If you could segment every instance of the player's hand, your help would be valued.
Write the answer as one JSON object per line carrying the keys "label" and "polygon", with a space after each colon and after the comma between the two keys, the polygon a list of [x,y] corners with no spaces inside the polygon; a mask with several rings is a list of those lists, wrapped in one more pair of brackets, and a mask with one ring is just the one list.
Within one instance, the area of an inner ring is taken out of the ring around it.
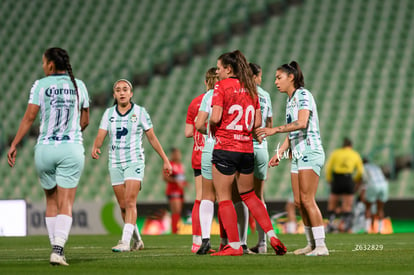
{"label": "player's hand", "polygon": [[101,154],[101,152],[99,148],[93,148],[91,155],[93,159],[99,159],[99,154]]}
{"label": "player's hand", "polygon": [[16,147],[12,145],[9,150],[7,155],[8,159],[8,163],[10,167],[14,167],[15,163],[16,156],[17,152]]}
{"label": "player's hand", "polygon": [[272,167],[280,165],[279,164],[281,159],[281,155],[279,154],[275,154],[270,160],[268,164],[268,167]]}
{"label": "player's hand", "polygon": [[172,175],[172,167],[169,161],[165,161],[163,167],[163,172],[167,175],[169,176]]}
{"label": "player's hand", "polygon": [[263,141],[263,137],[258,135],[257,135],[256,131],[258,130],[256,129],[255,129],[252,131],[252,135],[255,140],[259,142],[260,145]]}
{"label": "player's hand", "polygon": [[275,128],[259,128],[255,130],[257,136],[262,138],[262,139],[268,136],[269,136],[273,135],[277,133],[277,129]]}

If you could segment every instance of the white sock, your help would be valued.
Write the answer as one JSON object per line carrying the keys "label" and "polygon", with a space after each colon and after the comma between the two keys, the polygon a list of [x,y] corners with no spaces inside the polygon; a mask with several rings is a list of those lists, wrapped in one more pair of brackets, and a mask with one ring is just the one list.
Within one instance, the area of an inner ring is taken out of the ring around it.
{"label": "white sock", "polygon": [[292,221],[288,221],[290,222],[287,222],[286,226],[287,232],[288,234],[292,234],[296,233],[296,226],[297,226],[296,222]]}
{"label": "white sock", "polygon": [[122,236],[122,241],[127,243],[129,244],[131,240],[134,229],[134,225],[132,224],[126,223],[124,226]]}
{"label": "white sock", "polygon": [[313,247],[315,246],[315,242],[312,230],[310,226],[304,226],[306,239],[307,239],[307,242],[309,246]]}
{"label": "white sock", "polygon": [[[258,245],[264,246],[262,245],[266,246],[266,235],[264,231],[261,227],[257,221],[256,222],[256,228],[258,235]],[[264,205],[267,210],[267,207],[265,203]]]}
{"label": "white sock", "polygon": [[365,228],[368,233],[369,231],[370,233],[372,224],[372,220],[371,218],[367,218],[365,222]]}
{"label": "white sock", "polygon": [[69,234],[72,224],[72,217],[65,215],[57,215],[56,217],[54,235],[54,245],[58,245],[59,246],[64,247],[65,244],[68,238]]}
{"label": "white sock", "polygon": [[312,231],[315,242],[316,247],[325,247],[325,235],[324,226],[319,226],[315,227],[311,227]]}
{"label": "white sock", "polygon": [[273,237],[277,238],[277,236],[275,232],[273,231],[275,230],[271,230],[267,232],[266,233],[266,234],[269,240]]}
{"label": "white sock", "polygon": [[56,219],[56,215],[55,217],[45,217],[46,229],[47,227],[48,234],[50,241],[51,245],[53,245],[54,241],[54,235]]}
{"label": "white sock", "polygon": [[241,243],[239,242],[230,242],[229,245],[234,249],[239,249],[241,245]]}
{"label": "white sock", "polygon": [[195,235],[192,236],[193,242],[193,244],[200,245],[202,244],[202,240],[201,236]]}
{"label": "white sock", "polygon": [[138,226],[135,224],[133,233],[132,237],[133,239],[138,241],[141,240],[141,236],[140,235]]}
{"label": "white sock", "polygon": [[[214,213],[214,204],[212,201],[208,200],[201,200],[199,210],[199,214],[200,224],[202,235],[202,239],[210,238],[211,232],[212,221]],[[200,243],[201,245],[201,240]]]}
{"label": "white sock", "polygon": [[378,222],[378,233],[381,233],[383,225],[383,219],[379,219]]}
{"label": "white sock", "polygon": [[241,201],[234,204],[237,215],[237,221],[239,233],[240,241],[242,245],[247,245],[247,234],[248,228],[249,210],[245,203]]}

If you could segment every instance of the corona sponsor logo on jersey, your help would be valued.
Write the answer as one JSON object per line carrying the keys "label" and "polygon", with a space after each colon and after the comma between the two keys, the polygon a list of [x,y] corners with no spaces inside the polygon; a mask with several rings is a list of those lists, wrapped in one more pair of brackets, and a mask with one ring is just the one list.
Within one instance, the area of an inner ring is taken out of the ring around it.
{"label": "corona sponsor logo on jersey", "polygon": [[45,90],[45,95],[49,97],[56,95],[63,95],[61,94],[68,95],[76,95],[76,90],[72,89],[58,88],[50,87]]}

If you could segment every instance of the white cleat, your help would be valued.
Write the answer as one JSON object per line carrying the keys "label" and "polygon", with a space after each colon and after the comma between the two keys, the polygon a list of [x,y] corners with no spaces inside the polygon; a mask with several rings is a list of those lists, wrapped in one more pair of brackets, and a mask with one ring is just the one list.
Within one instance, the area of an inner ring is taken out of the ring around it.
{"label": "white cleat", "polygon": [[142,240],[134,240],[130,250],[133,251],[143,250],[144,248],[144,244]]}
{"label": "white cleat", "polygon": [[52,252],[52,254],[50,256],[50,264],[53,265],[58,265],[69,266],[69,264],[67,263],[64,255],[60,255],[56,253]]}
{"label": "white cleat", "polygon": [[329,252],[326,246],[322,246],[324,247],[317,247],[313,250],[310,252],[305,255],[307,256],[328,256],[329,254]]}
{"label": "white cleat", "polygon": [[115,252],[129,252],[131,248],[130,249],[130,245],[126,242],[123,242],[121,239],[116,246],[112,247],[112,251]]}
{"label": "white cleat", "polygon": [[312,251],[315,248],[312,248],[312,246],[308,244],[307,246],[303,248],[297,249],[293,252],[296,255],[304,255]]}
{"label": "white cleat", "polygon": [[267,252],[267,245],[259,245],[259,244],[254,247],[250,248],[249,250],[255,254],[266,254]]}

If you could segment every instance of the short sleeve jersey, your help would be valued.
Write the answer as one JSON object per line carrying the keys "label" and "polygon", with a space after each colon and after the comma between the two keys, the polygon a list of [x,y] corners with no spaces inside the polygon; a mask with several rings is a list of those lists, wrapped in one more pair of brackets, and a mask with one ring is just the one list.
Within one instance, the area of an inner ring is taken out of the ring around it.
{"label": "short sleeve jersey", "polygon": [[[260,128],[262,128],[266,127],[266,122],[268,118],[272,118],[273,116],[273,112],[271,100],[269,93],[263,89],[259,86],[257,86],[257,88],[259,99],[262,121]],[[254,139],[253,141],[254,145],[255,146],[259,145],[259,142]],[[263,139],[264,141],[267,139]]]}
{"label": "short sleeve jersey", "polygon": [[292,151],[300,152],[304,152],[308,150],[323,150],[320,134],[319,122],[317,108],[315,101],[311,93],[307,90],[303,88],[298,88],[294,93],[291,98],[287,98],[286,111],[286,123],[290,123],[294,121],[298,120],[298,116],[299,110],[305,109],[310,111],[310,114],[308,122],[308,126],[304,129],[293,131],[289,133],[289,139],[291,143],[291,147]]}
{"label": "short sleeve jersey", "polygon": [[124,114],[120,114],[116,105],[106,110],[101,120],[99,128],[107,131],[110,138],[110,141],[108,145],[109,149],[109,167],[118,167],[125,168],[128,163],[145,162],[144,151],[142,144],[142,140],[144,132],[152,128],[153,126],[149,115],[144,107],[132,103],[131,109]]}
{"label": "short sleeve jersey", "polygon": [[374,164],[368,163],[364,165],[364,171],[363,178],[365,183],[370,186],[380,186],[387,185],[387,181],[380,167]]}
{"label": "short sleeve jersey", "polygon": [[56,145],[62,143],[73,143],[82,144],[83,139],[80,124],[80,109],[89,108],[89,98],[87,89],[85,85],[81,80],[75,79],[78,87],[77,93],[70,78],[67,74],[55,74],[35,81],[31,89],[28,103],[40,106],[40,121],[39,136],[37,142],[39,144],[49,144]]}
{"label": "short sleeve jersey", "polygon": [[254,126],[255,118],[255,111],[260,108],[258,97],[254,99],[250,96],[248,91],[242,87],[238,79],[234,78],[227,78],[216,83],[212,101],[212,106],[219,106],[223,108],[222,117],[220,122],[217,127],[215,135],[216,139],[215,149],[237,152],[248,153],[253,153],[252,130]]}
{"label": "short sleeve jersey", "polygon": [[[184,167],[182,163],[178,163],[171,161],[170,162],[170,163],[172,167],[172,172],[171,177],[178,181],[186,181],[185,175],[185,171]],[[178,193],[183,194],[184,192],[183,188],[178,185],[177,182],[167,182],[166,195],[170,195]]]}
{"label": "short sleeve jersey", "polygon": [[195,120],[197,116],[201,102],[205,94],[202,94],[193,99],[188,108],[187,112],[186,123],[189,124],[193,125],[193,138],[194,144],[193,142],[192,163],[192,168],[195,169],[201,169],[201,158],[202,150],[204,146],[204,139],[203,135],[196,130],[195,125]]}

